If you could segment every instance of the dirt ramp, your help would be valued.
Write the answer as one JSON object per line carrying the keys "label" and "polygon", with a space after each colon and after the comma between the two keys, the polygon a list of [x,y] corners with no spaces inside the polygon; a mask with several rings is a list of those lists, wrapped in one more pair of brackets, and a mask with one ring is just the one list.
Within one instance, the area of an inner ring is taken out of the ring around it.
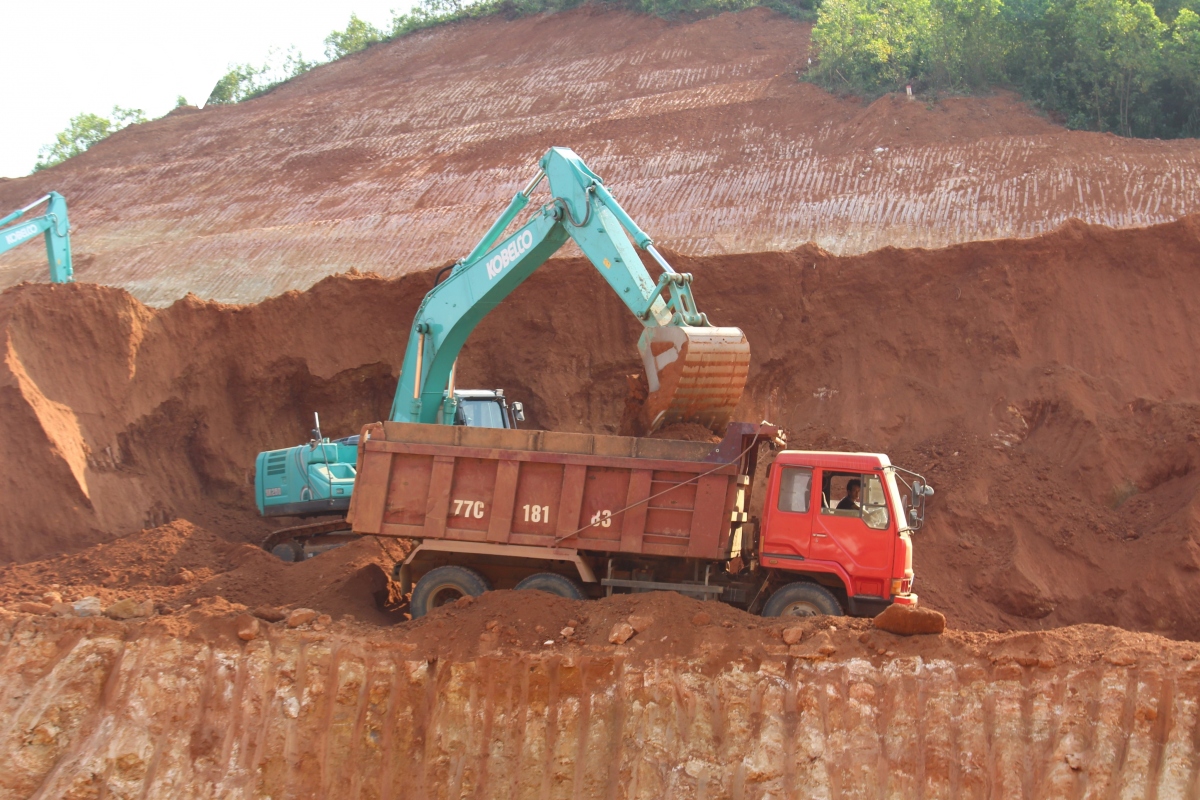
{"label": "dirt ramp", "polygon": [[[441,656],[410,635],[337,622],[325,630],[268,625],[249,643],[238,640],[228,619],[195,613],[186,618],[137,624],[0,615],[0,638],[6,645],[0,667],[0,707],[13,722],[0,737],[0,786],[12,796],[132,796],[240,798],[269,796],[422,797],[778,797],[782,796],[967,797],[1194,796],[1198,778],[1194,749],[1198,692],[1195,646],[1091,626],[1043,634],[957,634],[910,640],[860,629],[813,629],[789,646],[776,629],[691,623],[705,605],[663,606],[647,594],[637,608],[610,609],[608,601],[557,608],[534,592],[519,611],[504,603],[439,613],[451,627],[483,630],[496,613],[544,620],[587,613],[607,625],[635,613],[661,615],[625,645],[575,643],[547,633],[548,645],[496,645],[479,638],[473,656]],[[666,644],[685,628],[694,645]]]}

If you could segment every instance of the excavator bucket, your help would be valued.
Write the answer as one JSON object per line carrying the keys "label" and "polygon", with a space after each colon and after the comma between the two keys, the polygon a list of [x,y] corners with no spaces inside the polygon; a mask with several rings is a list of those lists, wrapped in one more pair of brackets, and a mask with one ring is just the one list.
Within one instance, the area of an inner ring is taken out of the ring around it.
{"label": "excavator bucket", "polygon": [[717,432],[723,432],[741,398],[747,378],[750,356],[749,344],[743,332],[736,327],[687,327],[666,326],[645,329],[638,343],[650,389],[644,407],[644,417],[651,432],[667,425],[684,422],[701,424]]}

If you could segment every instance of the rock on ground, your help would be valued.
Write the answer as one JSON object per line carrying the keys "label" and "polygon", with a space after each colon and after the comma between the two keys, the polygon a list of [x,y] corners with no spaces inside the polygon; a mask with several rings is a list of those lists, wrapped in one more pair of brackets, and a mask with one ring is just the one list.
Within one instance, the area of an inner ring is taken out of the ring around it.
{"label": "rock on ground", "polygon": [[873,619],[875,627],[888,632],[906,636],[926,634],[941,634],[945,629],[945,617],[941,613],[931,609],[913,607],[897,604],[893,604]]}

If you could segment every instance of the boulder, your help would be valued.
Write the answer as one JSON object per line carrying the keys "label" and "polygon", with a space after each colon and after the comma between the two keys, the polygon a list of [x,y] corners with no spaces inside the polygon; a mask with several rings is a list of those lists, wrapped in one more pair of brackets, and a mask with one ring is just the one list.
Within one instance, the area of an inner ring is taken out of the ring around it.
{"label": "boulder", "polygon": [[945,616],[935,610],[898,604],[892,604],[874,619],[874,627],[895,634],[904,636],[934,634],[941,634],[945,628]]}
{"label": "boulder", "polygon": [[635,633],[634,628],[627,622],[620,622],[613,627],[608,638],[611,643],[618,644],[623,644],[631,638]]}
{"label": "boulder", "polygon": [[280,622],[286,619],[288,615],[280,609],[272,606],[263,605],[254,609],[251,613],[256,617],[270,623]]}
{"label": "boulder", "polygon": [[237,627],[237,636],[244,641],[251,641],[257,638],[260,634],[261,625],[258,618],[250,614],[241,614],[234,620]]}
{"label": "boulder", "polygon": [[285,620],[288,627],[295,628],[313,621],[317,619],[319,613],[314,610],[305,608],[300,608],[292,611]]}
{"label": "boulder", "polygon": [[26,601],[18,603],[11,608],[17,612],[30,614],[41,615],[50,614],[53,610],[51,605],[44,603]]}
{"label": "boulder", "polygon": [[103,608],[100,599],[94,596],[89,596],[81,599],[70,604],[74,615],[80,617],[85,617],[100,616],[103,612]]}
{"label": "boulder", "polygon": [[112,604],[103,611],[104,615],[112,619],[125,620],[152,616],[154,612],[154,603],[150,599],[139,602],[131,598],[126,598]]}

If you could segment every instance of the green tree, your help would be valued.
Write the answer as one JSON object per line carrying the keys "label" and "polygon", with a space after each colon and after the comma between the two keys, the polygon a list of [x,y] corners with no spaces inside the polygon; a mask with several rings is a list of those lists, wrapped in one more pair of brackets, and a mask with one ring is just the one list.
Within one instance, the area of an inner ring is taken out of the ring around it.
{"label": "green tree", "polygon": [[272,48],[264,65],[257,67],[250,64],[230,65],[228,72],[218,80],[206,101],[205,105],[227,105],[260,96],[279,85],[312,69],[318,63],[305,60],[303,54],[290,47],[284,54]]}
{"label": "green tree", "polygon": [[41,148],[34,168],[35,172],[48,168],[80,154],[117,131],[131,124],[145,122],[146,118],[142,109],[129,109],[114,105],[111,118],[91,113],[83,113],[72,118],[67,128],[56,135],[54,142]]}
{"label": "green tree", "polygon": [[114,106],[111,119],[113,127],[113,133],[132,124],[139,124],[147,121],[144,111],[140,109],[125,108],[118,106]]}
{"label": "green tree", "polygon": [[923,61],[928,51],[933,15],[929,0],[824,0],[818,11],[818,19],[812,33],[812,40],[819,53],[819,61],[813,76],[823,83],[868,91],[895,89],[923,73]]}
{"label": "green tree", "polygon": [[1151,5],[1143,0],[1075,0],[1066,14],[1068,33],[1074,44],[1074,56],[1065,71],[1076,95],[1085,102],[1098,130],[1114,129],[1126,137],[1132,135],[1131,113],[1158,76],[1159,60],[1165,29]]}
{"label": "green tree", "polygon": [[323,40],[326,46],[325,53],[327,59],[335,60],[356,52],[363,50],[372,44],[382,41],[384,37],[383,32],[371,24],[358,18],[356,14],[352,14],[345,30],[341,31],[334,30]]}
{"label": "green tree", "polygon": [[1011,40],[1001,13],[1003,0],[932,0],[931,34],[928,38],[928,53],[926,57],[926,77],[933,86],[954,90],[978,89],[1003,78],[1003,63]]}
{"label": "green tree", "polygon": [[1188,8],[1182,8],[1174,19],[1169,38],[1164,46],[1163,63],[1165,77],[1163,89],[1165,115],[1169,121],[1171,135],[1200,136],[1200,15]]}
{"label": "green tree", "polygon": [[[470,14],[473,7],[458,0],[420,0],[407,13],[394,15],[393,20],[392,36],[397,37],[414,31],[463,18]],[[479,5],[486,3],[489,7],[494,7],[494,3],[483,0]]]}
{"label": "green tree", "polygon": [[205,106],[234,104],[251,96],[258,88],[260,74],[259,69],[249,64],[231,65],[229,71],[217,81],[205,102]]}

